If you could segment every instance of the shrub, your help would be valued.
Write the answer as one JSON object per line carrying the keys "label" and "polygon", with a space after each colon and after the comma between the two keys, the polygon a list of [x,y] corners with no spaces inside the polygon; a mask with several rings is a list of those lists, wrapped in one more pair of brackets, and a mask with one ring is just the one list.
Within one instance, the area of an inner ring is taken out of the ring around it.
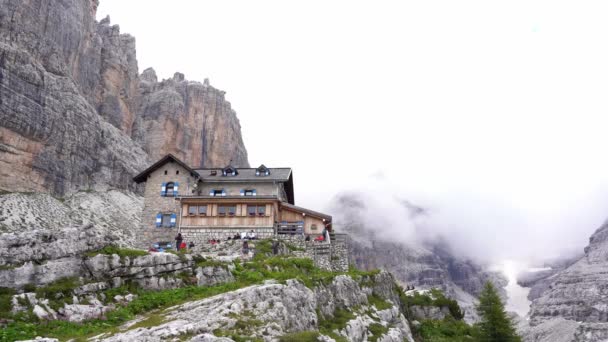
{"label": "shrub", "polygon": [[369,342],[375,342],[382,336],[387,333],[389,329],[386,327],[378,323],[373,323],[368,326],[368,330],[370,331],[371,335],[368,339]]}
{"label": "shrub", "polygon": [[417,334],[425,341],[450,342],[456,342],[475,341],[474,336],[476,336],[476,328],[467,324],[463,321],[454,319],[448,316],[445,320],[423,320],[417,330]]}

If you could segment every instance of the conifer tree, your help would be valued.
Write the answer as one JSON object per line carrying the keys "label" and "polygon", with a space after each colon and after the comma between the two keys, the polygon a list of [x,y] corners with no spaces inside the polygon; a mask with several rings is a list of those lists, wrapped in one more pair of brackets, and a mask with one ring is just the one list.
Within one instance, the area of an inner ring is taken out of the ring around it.
{"label": "conifer tree", "polygon": [[521,338],[517,334],[515,330],[514,325],[510,318],[508,317],[503,304],[494,286],[489,282],[487,282],[479,297],[479,304],[477,310],[481,320],[477,325],[479,329],[478,341],[483,342],[521,342]]}

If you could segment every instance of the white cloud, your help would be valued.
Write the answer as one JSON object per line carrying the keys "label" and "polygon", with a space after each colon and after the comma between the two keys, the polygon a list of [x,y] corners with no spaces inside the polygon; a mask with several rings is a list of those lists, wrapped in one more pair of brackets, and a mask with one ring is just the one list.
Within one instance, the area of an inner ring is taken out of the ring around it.
{"label": "white cloud", "polygon": [[299,3],[280,1],[171,1],[136,1],[100,0],[99,17],[110,14],[113,22],[136,37],[140,69],[153,66],[161,77],[170,77],[174,71],[183,71],[190,80],[210,78],[212,85],[225,90],[239,116],[252,163],[295,167],[296,200],[302,205],[321,210],[335,193],[369,183],[369,175],[381,170],[394,191],[426,199],[444,214],[445,225],[476,248],[495,250],[501,242],[510,242],[510,249],[522,255],[582,247],[608,212],[608,158],[604,158],[608,137],[605,133],[608,86],[608,25],[605,1],[537,1],[308,1]]}

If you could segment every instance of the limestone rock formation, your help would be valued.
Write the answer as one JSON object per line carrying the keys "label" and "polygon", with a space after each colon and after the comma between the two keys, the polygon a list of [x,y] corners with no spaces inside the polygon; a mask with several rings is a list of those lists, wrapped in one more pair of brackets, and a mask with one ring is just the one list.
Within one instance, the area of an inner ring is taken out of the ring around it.
{"label": "limestone rock formation", "polygon": [[[394,283],[391,276],[386,273],[382,273],[365,282],[373,287],[366,287],[349,276],[338,276],[329,284],[311,289],[296,280],[288,280],[284,285],[271,281],[261,285],[256,285],[205,299],[194,301],[165,310],[163,323],[155,327],[131,329],[108,337],[98,336],[97,340],[110,341],[141,340],[158,341],[195,335],[189,341],[233,341],[213,335],[216,332],[224,331],[270,341],[287,333],[305,331],[317,331],[321,314],[327,319],[332,318],[336,309],[350,310],[355,313],[354,318],[348,321],[345,328],[334,332],[349,341],[358,342],[367,341],[372,335],[368,327],[373,324],[380,324],[386,328],[386,332],[381,336],[376,336],[376,341],[413,341],[407,320],[399,311],[398,303],[390,300],[397,295],[391,287],[380,282]],[[393,304],[392,308],[380,310],[369,303],[367,295],[388,296],[383,298]],[[326,341],[334,340],[325,336]]]}
{"label": "limestone rock formation", "polygon": [[170,152],[192,167],[224,166],[230,164],[243,167],[248,167],[247,154],[240,133],[240,124],[229,102],[225,101],[224,92],[209,85],[185,80],[184,74],[176,73],[173,78],[157,82],[154,69],[145,69],[139,89],[141,94],[139,112],[135,125],[133,135],[154,161]]}
{"label": "limestone rock formation", "polygon": [[98,0],[0,0],[0,190],[48,192],[62,196],[79,190],[136,189],[131,178],[164,153],[173,152],[193,166],[223,166],[231,160],[237,166],[248,166],[247,155],[241,138],[238,120],[222,92],[204,84],[185,81],[183,74],[158,84],[150,71],[138,75],[134,37],[120,33],[118,25],[110,25],[109,17],[99,22],[95,21]]}
{"label": "limestone rock formation", "polygon": [[119,245],[128,245],[136,238],[133,233],[140,223],[143,202],[140,196],[113,190],[106,192],[80,192],[60,200],[47,194],[10,194],[0,195],[0,265],[18,265],[32,261],[37,263],[81,255],[87,251],[99,249],[111,243]]}
{"label": "limestone rock formation", "polygon": [[602,225],[591,237],[589,244],[585,249],[585,255],[570,266],[545,279],[545,284],[538,297],[532,303],[530,313],[530,326],[522,326],[521,331],[533,341],[554,341],[548,332],[558,326],[561,332],[561,341],[605,341],[608,337],[608,289],[605,285],[608,281],[608,277],[605,270],[608,266],[606,256],[608,252],[608,222]]}

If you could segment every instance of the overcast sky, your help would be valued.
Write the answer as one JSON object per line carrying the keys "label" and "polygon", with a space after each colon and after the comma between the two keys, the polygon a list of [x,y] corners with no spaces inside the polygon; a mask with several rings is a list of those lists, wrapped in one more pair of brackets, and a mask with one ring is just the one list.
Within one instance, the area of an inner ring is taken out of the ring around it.
{"label": "overcast sky", "polygon": [[322,211],[333,196],[343,190],[362,190],[407,198],[435,210],[443,231],[452,232],[464,250],[487,250],[479,254],[488,257],[500,249],[499,258],[542,257],[570,250],[582,250],[591,234],[608,215],[608,124],[608,22],[605,1],[299,1],[170,1],[150,0],[143,1],[101,0],[97,18],[109,16],[124,32],[136,36],[139,71],[153,66],[160,78],[169,78],[177,70],[193,81],[209,78],[212,85],[227,92],[226,96],[238,114],[252,165],[293,166],[298,204]]}

